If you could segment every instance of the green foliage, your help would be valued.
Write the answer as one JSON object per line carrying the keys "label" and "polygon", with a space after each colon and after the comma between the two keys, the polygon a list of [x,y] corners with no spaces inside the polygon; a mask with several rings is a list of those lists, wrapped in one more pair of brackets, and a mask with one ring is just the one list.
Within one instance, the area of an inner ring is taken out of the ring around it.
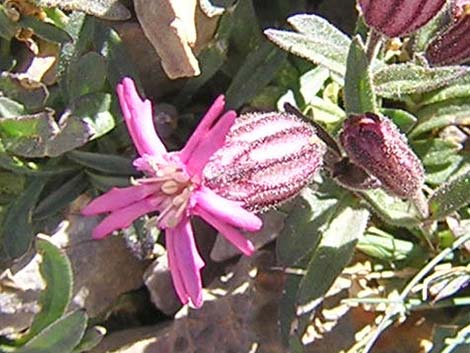
{"label": "green foliage", "polygon": [[26,335],[21,338],[16,344],[24,343],[41,333],[44,329],[63,316],[72,296],[72,290],[73,284],[71,264],[67,257],[54,245],[45,239],[39,238],[36,242],[36,248],[38,252],[42,257],[40,268],[41,275],[44,279],[46,283],[46,288],[41,294],[39,301],[40,311],[35,317]]}
{"label": "green foliage", "polygon": [[347,50],[350,45],[350,39],[324,19],[315,15],[296,15],[288,18],[288,21],[298,32],[285,31],[270,29],[264,31],[265,35],[273,42],[285,50],[323,66],[343,76],[346,72]]}
{"label": "green foliage", "polygon": [[470,202],[470,171],[455,178],[437,189],[432,196],[429,201],[431,214],[434,219],[441,219],[458,210]]}
{"label": "green foliage", "polygon": [[373,80],[376,92],[380,96],[387,98],[400,100],[405,98],[408,95],[419,93],[426,93],[442,87],[450,85],[458,81],[464,76],[469,74],[468,68],[461,66],[431,68],[425,67],[412,63],[396,64],[379,67],[373,74]]}
{"label": "green foliage", "polygon": [[347,69],[345,77],[344,93],[345,103],[345,109],[347,114],[359,114],[369,112],[375,113],[377,109],[376,99],[374,89],[372,85],[370,74],[369,63],[365,49],[359,36],[355,36],[352,41],[349,49],[347,61]]}

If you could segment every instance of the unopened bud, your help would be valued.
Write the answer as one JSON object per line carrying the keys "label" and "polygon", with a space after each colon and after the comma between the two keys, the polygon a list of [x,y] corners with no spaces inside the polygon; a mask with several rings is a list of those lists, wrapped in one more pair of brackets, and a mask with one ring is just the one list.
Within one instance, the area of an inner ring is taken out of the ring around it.
{"label": "unopened bud", "polygon": [[457,15],[457,21],[451,25],[441,34],[434,39],[429,45],[426,50],[425,57],[431,65],[440,66],[461,64],[470,61],[470,3],[467,3],[459,8]]}
{"label": "unopened bud", "polygon": [[235,122],[227,137],[225,146],[214,155],[206,166],[203,172],[204,184],[222,196],[235,201],[243,202],[246,209],[254,211],[265,210],[291,198],[310,182],[322,164],[326,148],[324,144],[317,136],[312,126],[291,114],[275,112],[268,113],[253,113],[241,115]]}
{"label": "unopened bud", "polygon": [[422,27],[438,14],[445,4],[447,0],[359,0],[359,5],[367,25],[390,38],[395,37],[400,37],[405,36],[416,31]]}
{"label": "unopened bud", "polygon": [[408,145],[404,136],[400,134],[397,127],[388,118],[369,113],[359,115],[352,115],[345,121],[344,128],[340,135],[340,142],[351,160],[381,182],[382,186],[392,194],[406,199],[416,199],[421,192],[424,182],[424,171],[421,162]]}

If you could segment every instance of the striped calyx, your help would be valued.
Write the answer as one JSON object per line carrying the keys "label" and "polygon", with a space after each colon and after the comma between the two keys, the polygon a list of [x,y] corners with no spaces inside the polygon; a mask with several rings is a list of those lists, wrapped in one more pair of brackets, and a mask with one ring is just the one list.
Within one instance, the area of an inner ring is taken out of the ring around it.
{"label": "striped calyx", "polygon": [[291,198],[310,182],[321,166],[326,148],[324,144],[317,136],[312,126],[291,114],[275,112],[244,114],[237,118],[227,137],[225,146],[214,155],[206,166],[203,172],[203,183],[218,194],[229,199],[242,202],[244,208],[254,211],[265,210]]}
{"label": "striped calyx", "polygon": [[447,0],[358,0],[365,21],[368,26],[373,28],[380,33],[390,38],[405,36],[418,30],[431,20],[444,6]]}
{"label": "striped calyx", "polygon": [[340,141],[350,160],[379,180],[382,186],[392,194],[404,198],[413,199],[420,193],[424,183],[424,170],[420,161],[408,145],[406,139],[398,130],[391,120],[385,117],[370,113],[359,115],[352,115],[345,121],[343,130],[340,135]]}
{"label": "striped calyx", "polygon": [[452,24],[441,34],[431,41],[426,50],[425,57],[431,65],[438,66],[462,64],[470,61],[470,3],[468,3],[459,8],[459,10],[456,14],[456,21]]}

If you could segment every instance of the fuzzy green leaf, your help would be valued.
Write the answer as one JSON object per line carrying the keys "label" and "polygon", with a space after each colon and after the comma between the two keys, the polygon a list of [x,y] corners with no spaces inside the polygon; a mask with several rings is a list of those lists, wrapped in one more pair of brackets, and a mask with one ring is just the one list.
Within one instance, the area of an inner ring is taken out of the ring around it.
{"label": "fuzzy green leaf", "polygon": [[413,115],[405,110],[397,109],[385,108],[381,108],[380,111],[382,114],[390,118],[399,128],[402,133],[407,133],[415,126],[417,122],[417,118]]}
{"label": "fuzzy green leaf", "polygon": [[316,194],[311,189],[306,188],[294,202],[292,210],[289,214],[284,223],[285,225],[278,238],[276,245],[276,251],[278,259],[281,265],[286,266],[292,265],[314,249],[319,243],[321,236],[321,230],[330,219],[334,212],[338,203],[338,199],[333,197],[326,198]]}
{"label": "fuzzy green leaf", "polygon": [[425,67],[410,63],[404,64],[395,64],[383,66],[373,73],[373,81],[377,95],[386,98],[400,100],[407,96],[412,94],[429,92],[442,87],[450,85],[459,80],[464,76],[470,74],[470,69],[463,66],[452,66],[433,68]]}
{"label": "fuzzy green leaf", "polygon": [[299,287],[297,303],[300,307],[305,306],[302,310],[309,311],[313,310],[320,302],[328,290],[350,260],[353,254],[357,241],[364,234],[369,216],[369,211],[363,208],[356,203],[353,198],[348,196],[342,199],[340,204],[337,206],[335,215],[324,230],[322,236],[322,240],[310,259],[305,276],[303,277]]}
{"label": "fuzzy green leaf", "polygon": [[470,202],[470,171],[456,178],[443,185],[434,192],[429,201],[429,205],[431,213],[431,217],[434,219],[442,219],[466,205]]}
{"label": "fuzzy green leaf", "polygon": [[346,70],[347,48],[349,48],[351,42],[349,38],[326,20],[316,15],[309,15],[301,14],[289,17],[288,22],[295,28],[297,32],[285,31],[270,29],[264,31],[265,35],[273,42],[285,50],[315,63],[326,67],[344,77]]}
{"label": "fuzzy green leaf", "polygon": [[360,114],[368,112],[377,112],[377,105],[376,98],[372,84],[370,74],[369,63],[364,46],[359,36],[356,36],[351,43],[347,59],[347,68],[345,80],[344,92],[346,113],[348,114]]}
{"label": "fuzzy green leaf", "polygon": [[439,129],[451,125],[466,125],[470,124],[470,102],[468,98],[457,98],[448,100],[434,104],[428,105],[417,111],[416,115],[418,118],[418,123],[410,134],[411,137],[415,137],[430,130]]}
{"label": "fuzzy green leaf", "polygon": [[58,7],[64,10],[71,11],[81,11],[87,14],[109,20],[125,20],[131,17],[129,10],[117,0],[76,0],[72,1],[54,0],[34,0],[38,6],[45,7]]}
{"label": "fuzzy green leaf", "polygon": [[419,216],[413,206],[408,202],[389,195],[384,191],[380,189],[376,189],[360,192],[363,197],[372,208],[372,211],[386,222],[392,225],[408,227],[413,227],[420,223]]}

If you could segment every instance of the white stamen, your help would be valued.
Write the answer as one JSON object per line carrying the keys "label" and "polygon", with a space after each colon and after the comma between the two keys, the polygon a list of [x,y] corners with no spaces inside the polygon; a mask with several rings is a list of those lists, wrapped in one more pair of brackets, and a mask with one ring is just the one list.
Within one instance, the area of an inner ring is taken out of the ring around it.
{"label": "white stamen", "polygon": [[163,192],[164,193],[168,195],[172,195],[178,191],[180,184],[173,180],[168,180],[162,184],[161,189]]}

